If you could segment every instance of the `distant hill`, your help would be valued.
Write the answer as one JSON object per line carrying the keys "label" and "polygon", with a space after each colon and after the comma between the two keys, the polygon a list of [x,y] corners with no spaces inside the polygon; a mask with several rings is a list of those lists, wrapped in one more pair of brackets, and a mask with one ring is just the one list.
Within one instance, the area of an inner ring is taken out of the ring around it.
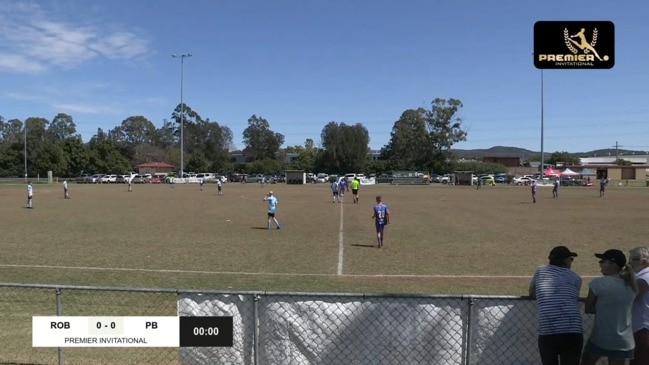
{"label": "distant hill", "polygon": [[[461,158],[470,159],[480,159],[485,156],[498,157],[519,157],[525,160],[531,155],[540,154],[540,151],[533,151],[517,147],[499,146],[495,146],[487,149],[474,149],[470,150],[462,149],[451,149],[452,153]],[[617,150],[609,148],[607,149],[601,149],[585,152],[577,152],[572,154],[582,157],[605,156],[615,156]],[[617,152],[619,156],[648,155],[647,151],[641,151],[618,149]],[[551,154],[557,151],[544,151],[544,154]]]}
{"label": "distant hill", "polygon": [[520,157],[525,160],[529,155],[540,153],[521,148],[515,147],[495,146],[488,149],[475,149],[471,150],[455,149],[451,149],[452,153],[461,158],[472,159],[480,159],[485,156],[498,157]]}

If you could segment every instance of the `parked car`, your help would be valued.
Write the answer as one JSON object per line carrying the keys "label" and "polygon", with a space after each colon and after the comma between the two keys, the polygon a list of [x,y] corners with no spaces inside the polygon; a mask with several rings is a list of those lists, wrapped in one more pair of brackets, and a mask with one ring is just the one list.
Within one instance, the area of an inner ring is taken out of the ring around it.
{"label": "parked car", "polygon": [[490,175],[480,176],[480,183],[483,185],[495,185],[495,178],[492,176]]}
{"label": "parked car", "polygon": [[571,177],[566,177],[561,177],[560,182],[560,186],[577,186],[581,185],[579,180],[577,180]]}
{"label": "parked car", "polygon": [[113,174],[109,174],[102,176],[101,181],[103,183],[116,183],[117,177],[117,175]]}
{"label": "parked car", "polygon": [[252,174],[254,175],[250,175],[246,178],[246,182],[249,183],[261,183],[263,179],[265,182],[265,176],[262,174]]}
{"label": "parked car", "polygon": [[512,182],[513,184],[518,185],[531,185],[532,181],[534,181],[535,180],[531,177],[525,176],[521,177],[518,177],[513,179]]}
{"label": "parked car", "polygon": [[138,174],[133,177],[133,179],[132,183],[136,184],[147,183],[149,182],[149,178],[146,177]]}
{"label": "parked car", "polygon": [[86,183],[88,178],[92,175],[89,174],[83,174],[81,175],[75,179],[75,182],[78,183]]}
{"label": "parked car", "polygon": [[93,183],[93,184],[102,182],[101,181],[101,177],[104,175],[102,174],[95,174],[87,177],[85,182],[88,183]]}
{"label": "parked car", "polygon": [[496,174],[494,178],[495,182],[498,183],[507,183],[507,175],[505,174]]}

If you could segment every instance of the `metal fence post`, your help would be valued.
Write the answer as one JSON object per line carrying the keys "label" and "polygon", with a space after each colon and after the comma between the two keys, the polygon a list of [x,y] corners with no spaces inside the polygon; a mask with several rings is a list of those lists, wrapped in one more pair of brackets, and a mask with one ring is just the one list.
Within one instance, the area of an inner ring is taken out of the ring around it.
{"label": "metal fence post", "polygon": [[464,365],[469,365],[470,361],[472,338],[472,316],[473,308],[475,301],[473,297],[469,297],[467,302],[468,306],[467,311],[467,321],[465,341],[464,360]]}
{"label": "metal fence post", "polygon": [[[56,315],[61,317],[62,313],[62,292],[61,288],[57,287],[55,290],[56,304]],[[64,350],[62,347],[58,347],[58,364],[60,365],[64,365]]]}
{"label": "metal fence post", "polygon": [[253,338],[253,364],[258,365],[259,341],[259,315],[258,308],[260,297],[258,294],[253,294],[253,319],[254,323]]}

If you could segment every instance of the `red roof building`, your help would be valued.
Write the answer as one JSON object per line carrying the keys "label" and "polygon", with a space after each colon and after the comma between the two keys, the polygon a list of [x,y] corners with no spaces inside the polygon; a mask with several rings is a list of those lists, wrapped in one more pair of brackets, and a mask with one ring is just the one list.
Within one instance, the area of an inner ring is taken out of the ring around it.
{"label": "red roof building", "polygon": [[139,174],[168,174],[175,171],[176,167],[167,163],[163,162],[149,162],[147,163],[141,164],[137,166]]}

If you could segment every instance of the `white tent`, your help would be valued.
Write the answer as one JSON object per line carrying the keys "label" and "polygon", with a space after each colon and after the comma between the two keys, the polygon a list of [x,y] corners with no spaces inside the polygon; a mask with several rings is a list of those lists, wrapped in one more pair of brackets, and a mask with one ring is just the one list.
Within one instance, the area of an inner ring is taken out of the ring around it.
{"label": "white tent", "polygon": [[568,168],[565,169],[565,170],[561,172],[561,175],[564,176],[576,176],[581,174],[579,173],[574,171]]}

